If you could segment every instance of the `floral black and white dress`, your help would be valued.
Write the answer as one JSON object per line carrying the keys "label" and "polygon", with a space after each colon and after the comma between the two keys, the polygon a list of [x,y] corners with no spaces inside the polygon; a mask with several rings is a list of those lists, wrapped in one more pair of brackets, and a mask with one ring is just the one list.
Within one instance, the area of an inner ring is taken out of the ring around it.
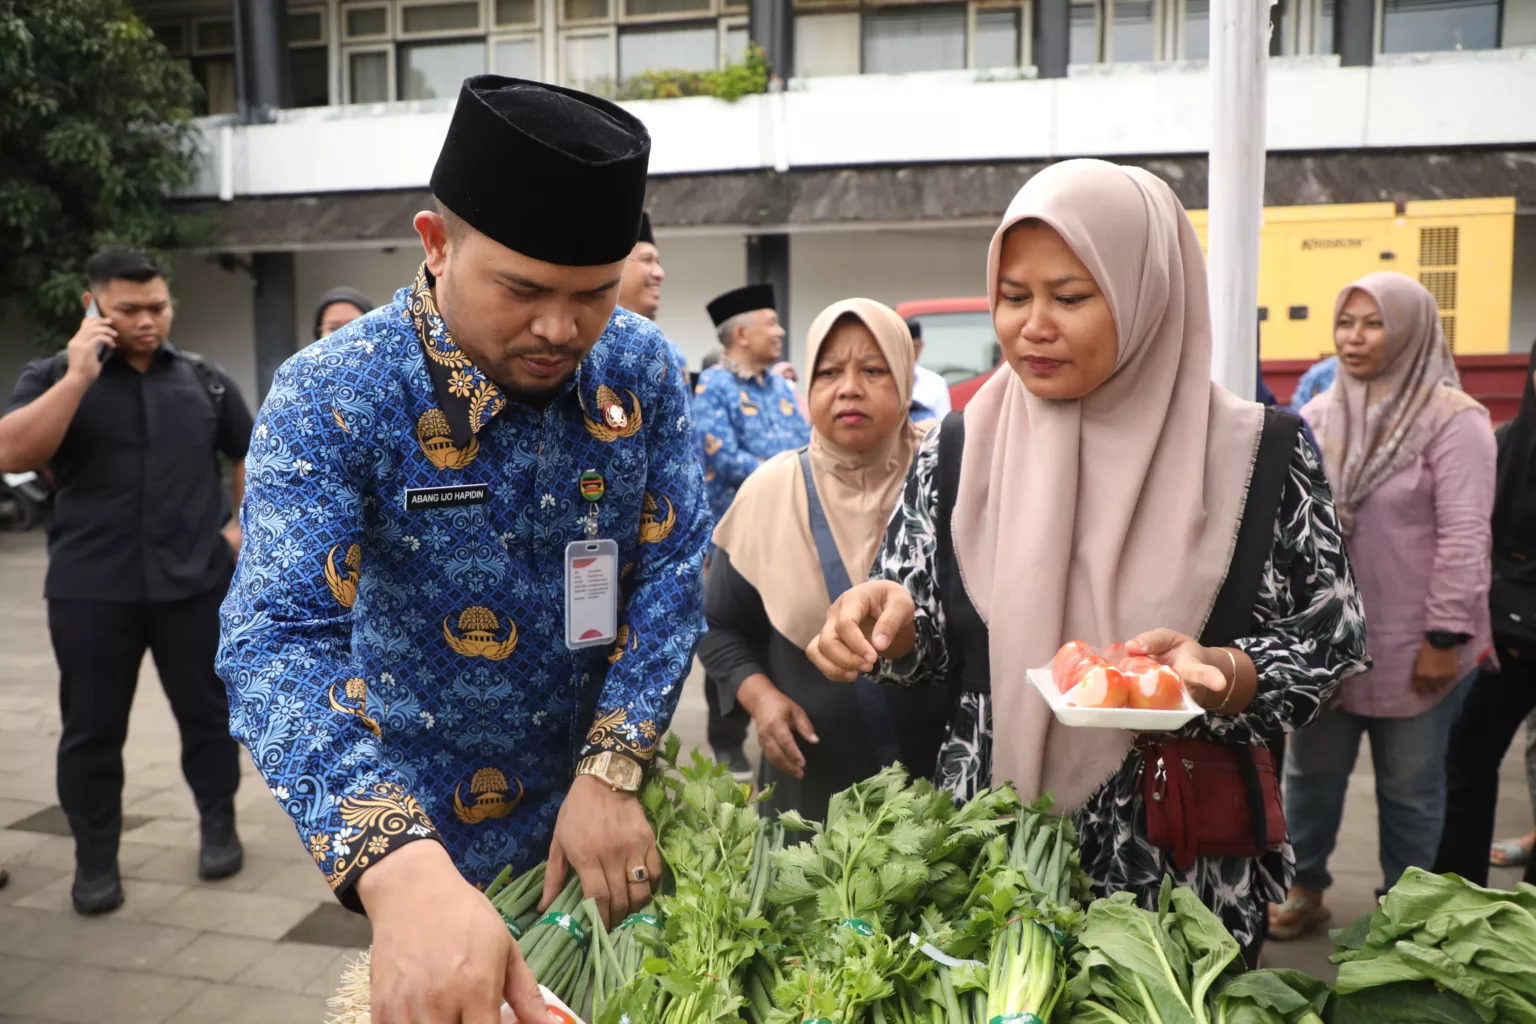
{"label": "floral black and white dress", "polygon": [[[1258,695],[1240,716],[1203,716],[1178,735],[1236,744],[1268,743],[1311,722],[1343,679],[1368,668],[1363,606],[1353,578],[1326,478],[1310,443],[1298,436],[1281,496],[1271,553],[1259,587],[1252,632],[1231,645],[1249,654],[1259,673]],[[1153,907],[1164,875],[1195,890],[1245,948],[1261,936],[1266,903],[1284,901],[1295,867],[1290,844],[1259,859],[1200,858],[1185,872],[1147,839],[1139,777],[1140,755],[1133,753],[1115,775],[1073,815],[1081,836],[1082,865],[1102,894],[1125,890],[1136,892],[1144,906]],[[916,602],[916,647],[906,658],[876,667],[876,678],[895,685],[940,684],[947,678],[949,654],[936,568],[939,428],[929,432],[915,462],[870,578],[901,582]],[[952,718],[948,739],[940,752],[936,781],[962,799],[991,784],[993,728],[990,699],[985,693],[963,693]]]}

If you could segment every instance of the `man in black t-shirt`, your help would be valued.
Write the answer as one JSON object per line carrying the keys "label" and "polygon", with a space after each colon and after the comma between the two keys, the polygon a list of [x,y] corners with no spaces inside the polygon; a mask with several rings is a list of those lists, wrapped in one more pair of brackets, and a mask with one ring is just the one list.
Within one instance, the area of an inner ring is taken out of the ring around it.
{"label": "man in black t-shirt", "polygon": [[[107,913],[124,901],[117,868],[123,776],[122,750],[140,663],[149,649],[180,728],[183,768],[201,817],[200,876],[220,879],[241,870],[243,857],[234,822],[234,798],[239,776],[238,748],[230,735],[226,693],[213,668],[219,632],[218,613],[240,545],[240,527],[229,520],[241,497],[253,418],[226,373],[167,342],[173,315],[166,275],[150,256],[118,247],[97,254],[86,264],[91,290],[83,298],[89,313],[63,353],[27,364],[0,419],[0,471],[28,471],[50,466],[57,482],[45,589],[51,638],[60,672],[62,728],[57,767],[58,794],[76,840],[75,909],[81,913]],[[222,485],[219,452],[232,461],[233,503]]]}

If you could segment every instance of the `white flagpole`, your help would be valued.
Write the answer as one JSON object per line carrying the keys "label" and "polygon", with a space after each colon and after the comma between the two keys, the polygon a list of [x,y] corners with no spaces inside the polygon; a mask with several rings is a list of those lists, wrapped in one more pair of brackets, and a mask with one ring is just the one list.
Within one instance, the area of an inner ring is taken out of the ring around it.
{"label": "white flagpole", "polygon": [[1209,158],[1208,207],[1209,211],[1208,258],[1214,352],[1213,378],[1240,396],[1254,398],[1257,367],[1257,294],[1265,162],[1266,85],[1271,0],[1212,0],[1210,15],[1210,67],[1213,119]]}

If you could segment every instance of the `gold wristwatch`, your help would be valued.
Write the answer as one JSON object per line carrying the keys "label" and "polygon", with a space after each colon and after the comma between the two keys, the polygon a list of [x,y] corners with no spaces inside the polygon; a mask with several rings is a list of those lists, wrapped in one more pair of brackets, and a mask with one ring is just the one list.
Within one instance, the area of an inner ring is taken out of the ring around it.
{"label": "gold wristwatch", "polygon": [[603,751],[579,760],[576,769],[576,775],[593,775],[610,785],[613,790],[635,793],[640,789],[643,778],[643,768],[639,763],[630,758],[612,751]]}

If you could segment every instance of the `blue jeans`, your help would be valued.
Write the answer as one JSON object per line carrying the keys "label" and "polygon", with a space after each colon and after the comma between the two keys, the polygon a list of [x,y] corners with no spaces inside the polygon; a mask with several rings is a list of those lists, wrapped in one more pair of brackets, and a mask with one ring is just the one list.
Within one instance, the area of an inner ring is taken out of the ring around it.
{"label": "blue jeans", "polygon": [[1296,886],[1323,891],[1333,883],[1326,865],[1337,841],[1349,778],[1355,764],[1361,735],[1369,733],[1378,806],[1380,862],[1386,889],[1394,885],[1409,866],[1433,867],[1445,818],[1446,755],[1451,728],[1459,714],[1474,672],[1432,709],[1411,718],[1362,717],[1340,709],[1326,711],[1312,724],[1290,737],[1285,770],[1285,801],[1288,829],[1296,859]]}

